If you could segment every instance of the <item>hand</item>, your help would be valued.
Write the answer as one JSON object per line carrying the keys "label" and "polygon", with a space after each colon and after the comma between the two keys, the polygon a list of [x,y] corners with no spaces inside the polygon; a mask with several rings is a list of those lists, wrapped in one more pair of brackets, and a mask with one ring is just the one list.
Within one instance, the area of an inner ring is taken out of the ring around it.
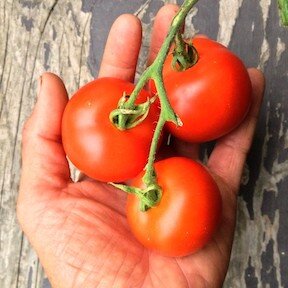
{"label": "hand", "polygon": [[[223,200],[223,220],[220,228],[211,241],[200,251],[190,256],[182,258],[168,258],[147,250],[138,243],[130,232],[125,215],[126,194],[105,184],[85,177],[80,181],[75,183],[71,181],[69,168],[61,142],[61,117],[68,99],[64,84],[57,76],[47,73],[42,76],[41,86],[36,106],[23,131],[23,165],[17,211],[20,224],[36,251],[53,287],[83,287],[87,288],[92,287],[174,287],[220,287],[225,277],[229,261],[235,223],[236,201],[243,166],[250,147],[263,94],[264,79],[261,73],[255,69],[250,69],[249,73],[253,84],[253,102],[249,114],[243,123],[233,132],[219,140],[210,157],[207,166],[220,187]],[[122,15],[115,21],[108,38],[99,77],[112,76],[133,81],[141,39],[141,26],[139,20],[131,15]],[[153,60],[165,36],[172,18],[178,8],[174,5],[167,5],[160,10],[155,20],[149,62]],[[197,147],[174,141],[172,153],[194,157],[197,153]]]}

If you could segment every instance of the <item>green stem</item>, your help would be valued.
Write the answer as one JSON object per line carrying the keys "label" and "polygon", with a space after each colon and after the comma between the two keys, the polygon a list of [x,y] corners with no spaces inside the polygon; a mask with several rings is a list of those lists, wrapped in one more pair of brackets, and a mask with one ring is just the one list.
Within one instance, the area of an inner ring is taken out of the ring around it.
{"label": "green stem", "polygon": [[192,8],[199,0],[186,0],[180,8],[178,12],[173,19],[169,30],[167,36],[162,45],[160,50],[151,66],[148,67],[144,72],[136,85],[134,90],[131,94],[129,99],[127,102],[127,107],[133,106],[139,93],[144,86],[150,78],[156,80],[156,78],[162,77],[163,66],[168,53],[173,42],[180,29],[184,22],[187,15]]}
{"label": "green stem", "polygon": [[281,19],[282,23],[284,26],[288,26],[288,0],[278,0],[278,5]]}
{"label": "green stem", "polygon": [[138,95],[149,79],[153,79],[155,82],[158,96],[160,100],[161,110],[151,144],[148,160],[143,178],[143,182],[146,186],[146,189],[141,190],[139,195],[139,188],[126,186],[129,188],[122,185],[113,185],[124,191],[135,194],[140,200],[141,204],[141,210],[145,211],[154,206],[160,201],[162,193],[161,188],[157,183],[156,172],[155,174],[154,164],[159,141],[161,137],[162,130],[166,122],[170,121],[180,126],[183,124],[172,108],[167,97],[163,81],[163,66],[172,44],[178,36],[178,41],[180,41],[179,36],[180,31],[187,15],[192,8],[199,0],[185,0],[185,1],[172,21],[171,25],[166,38],[163,43],[161,48],[151,66],[146,69],[140,78],[129,98],[125,104],[125,109],[133,109]]}
{"label": "green stem", "polygon": [[166,38],[156,58],[151,66],[152,73],[151,78],[155,81],[156,87],[159,97],[161,106],[161,110],[158,122],[153,137],[149,155],[148,162],[146,167],[146,171],[143,177],[143,180],[146,185],[153,183],[156,181],[154,166],[155,158],[160,137],[161,137],[161,133],[166,122],[167,121],[171,121],[178,125],[182,125],[181,120],[177,116],[173,110],[167,98],[165,89],[163,83],[163,75],[162,75],[164,63],[171,46],[175,38],[180,30],[185,18],[191,9],[199,0],[187,0],[183,4],[174,18],[171,25]]}
{"label": "green stem", "polygon": [[164,112],[161,112],[160,115],[153,137],[152,142],[150,149],[148,161],[146,166],[145,173],[143,177],[143,182],[148,186],[156,182],[156,174],[154,169],[154,165],[159,138],[161,137],[161,134],[166,121],[162,114]]}
{"label": "green stem", "polygon": [[175,40],[175,47],[173,53],[172,68],[177,71],[184,71],[188,69],[196,64],[198,60],[198,53],[194,46],[193,47],[192,41],[189,43],[185,42],[180,32],[179,31],[176,35]]}
{"label": "green stem", "polygon": [[157,150],[159,141],[161,137],[162,131],[164,126],[167,121],[173,121],[176,125],[181,126],[182,124],[180,118],[176,115],[171,106],[166,96],[166,92],[163,83],[162,74],[160,78],[156,77],[155,80],[156,87],[160,101],[161,105],[161,110],[154,134],[152,139],[152,143],[150,149],[148,161],[146,167],[146,171],[143,177],[143,182],[148,186],[156,182],[156,175],[154,169],[154,164]]}
{"label": "green stem", "polygon": [[178,32],[175,37],[175,50],[177,50],[177,52],[184,54],[186,52],[185,49],[185,42],[183,38],[181,33],[179,32]]}
{"label": "green stem", "polygon": [[143,73],[137,83],[128,100],[126,103],[126,107],[132,107],[134,104],[140,92],[143,88],[149,79],[150,79],[153,72],[153,66],[149,66]]}

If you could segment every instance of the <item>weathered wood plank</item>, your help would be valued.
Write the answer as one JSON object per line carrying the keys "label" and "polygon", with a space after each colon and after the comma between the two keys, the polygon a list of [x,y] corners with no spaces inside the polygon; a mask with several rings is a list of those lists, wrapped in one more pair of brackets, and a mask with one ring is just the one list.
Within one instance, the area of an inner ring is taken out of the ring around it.
{"label": "weathered wood plank", "polygon": [[[287,71],[288,57],[286,49],[288,42],[288,30],[279,26],[279,21],[276,1],[243,1],[242,12],[239,16],[231,41],[231,48],[243,58],[249,66],[258,66],[264,71],[267,81],[266,92],[259,123],[253,147],[248,160],[249,174],[249,179],[246,186],[242,187],[239,203],[239,216],[231,265],[227,279],[228,287],[267,287],[287,287],[288,283],[287,263],[287,226],[283,220],[287,218],[287,209],[288,197],[282,182],[287,183],[288,162],[287,157],[287,88],[288,78]],[[250,26],[252,30],[246,30],[245,25]]]}
{"label": "weathered wood plank", "polygon": [[42,287],[43,272],[33,251],[19,229],[15,214],[15,209],[21,164],[20,150],[21,142],[21,132],[24,121],[28,116],[34,103],[37,79],[46,69],[61,75],[66,80],[68,92],[74,91],[91,77],[86,64],[86,60],[88,55],[89,39],[90,15],[81,11],[81,1],[75,1],[71,3],[51,0],[49,1],[1,1],[0,8],[1,22],[0,41],[1,45],[0,70],[1,79],[0,86],[1,108],[0,141],[1,153],[0,157],[1,185],[1,243],[0,278],[0,287]]}
{"label": "weathered wood plank", "polygon": [[[3,0],[0,4],[0,165],[0,208],[0,287],[49,287],[35,254],[19,230],[15,214],[15,209],[21,164],[20,148],[21,144],[21,129],[34,104],[37,79],[42,72],[48,70],[60,75],[64,79],[70,94],[97,74],[105,42],[110,26],[117,16],[123,13],[135,13],[142,19],[144,31],[143,46],[139,63],[138,73],[142,72],[149,45],[149,35],[155,13],[164,2],[177,2],[156,0],[118,1],[77,0],[73,1],[63,0]],[[244,60],[247,65],[259,67],[264,71],[267,79],[267,88],[254,143],[248,159],[245,174],[245,185],[242,186],[239,198],[237,227],[231,262],[224,287],[288,287],[288,207],[287,185],[288,181],[288,136],[287,132],[288,94],[288,30],[280,27],[276,1],[268,0],[224,0],[214,1],[202,0],[187,20],[188,29],[205,34],[227,45]]]}

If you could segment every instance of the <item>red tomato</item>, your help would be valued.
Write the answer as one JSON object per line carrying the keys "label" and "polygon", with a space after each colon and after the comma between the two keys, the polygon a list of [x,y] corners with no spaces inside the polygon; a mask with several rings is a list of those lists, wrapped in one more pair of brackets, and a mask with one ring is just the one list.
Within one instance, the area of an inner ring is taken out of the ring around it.
{"label": "red tomato", "polygon": [[194,38],[193,44],[198,52],[199,58],[198,62],[192,67],[182,72],[175,71],[171,68],[172,54],[168,56],[163,69],[164,83],[169,100],[174,110],[183,122],[183,127],[178,127],[171,123],[167,124],[169,132],[178,138],[190,142],[204,142],[216,139],[228,133],[240,124],[246,115],[249,109],[251,101],[251,82],[247,71],[244,65],[239,58],[222,45],[212,40],[203,38]]}
{"label": "red tomato", "polygon": [[[75,166],[84,173],[92,178],[102,181],[109,182],[107,181],[120,182],[132,178],[142,171],[147,161],[151,142],[156,123],[159,113],[159,109],[156,103],[152,104],[148,116],[142,123],[135,127],[124,131],[120,131],[110,122],[109,117],[110,112],[117,108],[118,101],[122,97],[124,91],[128,95],[133,91],[134,85],[123,80],[112,78],[101,78],[91,82],[79,90],[71,99],[68,103],[65,109],[62,122],[62,137],[64,149],[68,157]],[[137,103],[145,102],[149,98],[149,93],[143,90],[139,95]]]}
{"label": "red tomato", "polygon": [[[222,204],[220,193],[218,187],[211,176],[201,164],[187,158],[181,157],[173,157],[157,162],[155,165],[158,183],[163,188],[161,201],[154,207],[145,212],[140,211],[138,198],[133,194],[128,194],[127,211],[127,217],[132,232],[135,236],[145,247],[159,252],[164,255],[176,257],[187,255],[196,251],[202,247],[210,240],[220,221]],[[130,186],[143,187],[141,179],[143,175],[141,174],[134,179]]]}

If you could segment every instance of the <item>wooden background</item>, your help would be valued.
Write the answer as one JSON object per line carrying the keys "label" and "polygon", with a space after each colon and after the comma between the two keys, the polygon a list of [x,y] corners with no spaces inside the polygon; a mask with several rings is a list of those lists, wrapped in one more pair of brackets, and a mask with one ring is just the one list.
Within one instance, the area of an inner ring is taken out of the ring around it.
{"label": "wooden background", "polygon": [[[149,35],[155,14],[164,2],[174,3],[177,1],[145,0],[121,0],[117,1],[105,0],[0,0],[0,176],[0,288],[29,287],[50,287],[33,250],[18,227],[15,210],[21,167],[21,129],[34,104],[37,79],[43,72],[48,70],[60,75],[64,80],[70,94],[80,86],[96,76],[109,28],[116,17],[123,13],[134,13],[143,21],[144,35],[142,52],[138,72],[142,72],[149,43]],[[240,288],[245,287],[288,287],[288,198],[287,194],[288,180],[288,97],[288,29],[280,27],[276,0],[202,0],[186,21],[191,33],[201,32],[227,45],[244,60],[247,66],[256,66],[264,71],[267,81],[266,92],[254,143],[246,167],[239,199],[237,228],[230,267],[224,287]]]}

